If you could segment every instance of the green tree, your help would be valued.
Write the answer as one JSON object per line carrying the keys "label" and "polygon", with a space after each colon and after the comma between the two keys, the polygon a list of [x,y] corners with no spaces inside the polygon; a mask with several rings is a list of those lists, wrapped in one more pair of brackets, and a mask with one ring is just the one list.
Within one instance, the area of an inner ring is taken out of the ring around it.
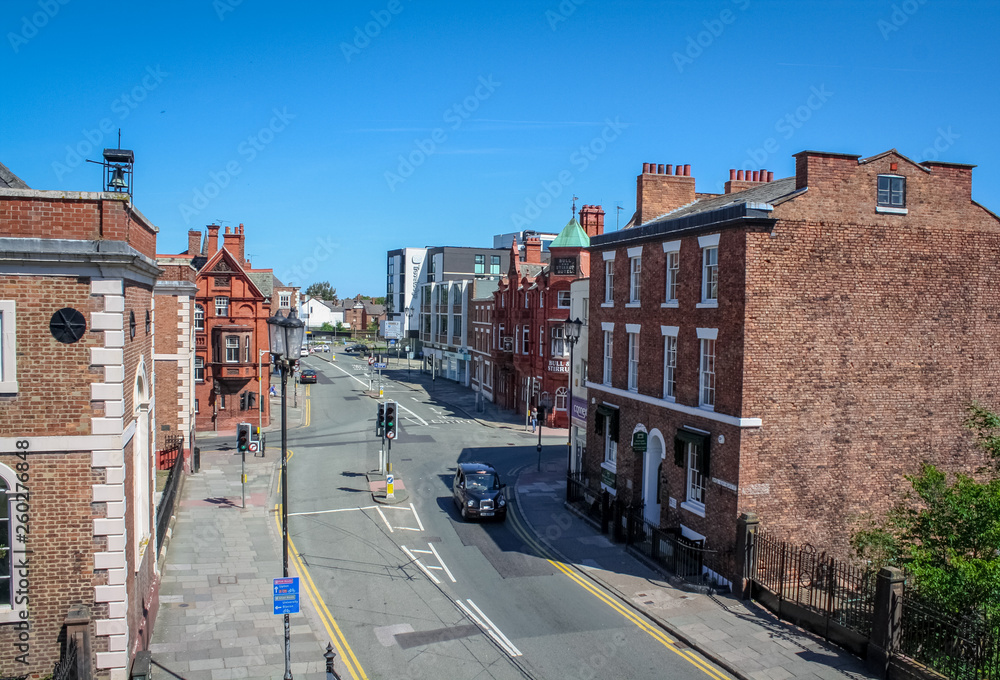
{"label": "green tree", "polygon": [[328,322],[325,322],[321,325],[320,330],[325,331],[333,331],[335,330],[333,326]]}
{"label": "green tree", "polygon": [[[887,565],[902,566],[912,575],[914,587],[921,597],[950,612],[964,614],[977,611],[992,617],[1000,615],[1000,479],[979,482],[969,476],[958,474],[950,484],[946,474],[933,465],[923,463],[918,474],[906,477],[912,487],[902,502],[896,506],[879,522],[868,517],[852,536],[851,542],[856,554],[876,568]],[[983,427],[995,429],[988,421],[998,417],[977,405],[972,405],[966,425],[976,433],[978,444],[987,450],[996,443],[996,439],[984,439]]]}
{"label": "green tree", "polygon": [[338,332],[339,333],[346,329],[345,328],[343,322],[339,321],[337,321],[335,325],[335,326],[334,330]]}
{"label": "green tree", "polygon": [[327,301],[335,301],[337,298],[337,294],[336,289],[327,281],[312,283],[304,292],[307,295]]}

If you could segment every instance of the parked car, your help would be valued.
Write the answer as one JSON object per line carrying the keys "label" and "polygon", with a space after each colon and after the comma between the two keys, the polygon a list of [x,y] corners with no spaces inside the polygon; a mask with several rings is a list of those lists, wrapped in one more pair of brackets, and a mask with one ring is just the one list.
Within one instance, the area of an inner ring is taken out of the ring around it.
{"label": "parked car", "polygon": [[505,521],[507,512],[507,504],[504,491],[506,484],[500,482],[500,476],[490,463],[459,463],[453,483],[453,500],[459,508],[463,520],[493,518],[499,521]]}
{"label": "parked car", "polygon": [[303,347],[300,351],[300,356],[305,357],[309,356],[310,352],[308,348],[307,347]]}
{"label": "parked car", "polygon": [[317,383],[317,371],[310,369],[305,369],[300,372],[299,383]]}
{"label": "parked car", "polygon": [[364,353],[368,351],[368,347],[363,344],[355,344],[350,346],[345,350],[348,352],[355,352],[360,354]]}

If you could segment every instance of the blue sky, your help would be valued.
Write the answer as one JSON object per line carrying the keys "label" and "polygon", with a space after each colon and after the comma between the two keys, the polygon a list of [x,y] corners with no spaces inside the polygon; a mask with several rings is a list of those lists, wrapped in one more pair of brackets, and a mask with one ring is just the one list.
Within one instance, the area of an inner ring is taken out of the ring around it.
{"label": "blue sky", "polygon": [[605,206],[609,230],[627,221],[635,209],[635,180],[643,162],[691,164],[698,191],[720,191],[730,168],[771,169],[777,178],[793,174],[793,154],[806,148],[871,156],[893,147],[917,161],[931,158],[974,164],[973,199],[1000,212],[1000,136],[997,132],[1000,4],[994,1],[884,0],[829,2],[734,0],[683,2],[564,0],[483,3],[392,0],[333,3],[268,3],[257,0],[209,0],[113,4],[76,0],[6,0],[0,9],[5,87],[0,108],[0,161],[36,189],[100,190],[101,170],[79,158],[100,159],[100,148],[116,146],[120,126],[123,146],[136,152],[134,203],[160,228],[158,252],[183,252],[188,228],[244,223],[252,262],[299,286],[326,279],[343,295],[385,295],[385,251],[405,246],[492,245],[492,235],[527,228],[558,231],[569,219],[571,197]]}

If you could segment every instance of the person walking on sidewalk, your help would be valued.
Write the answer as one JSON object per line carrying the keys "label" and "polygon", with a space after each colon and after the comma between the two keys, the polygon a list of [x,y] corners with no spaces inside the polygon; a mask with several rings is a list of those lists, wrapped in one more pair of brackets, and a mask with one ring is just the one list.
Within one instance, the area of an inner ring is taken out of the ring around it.
{"label": "person walking on sidewalk", "polygon": [[532,429],[532,433],[535,433],[537,424],[538,413],[537,412],[537,408],[533,407],[530,413],[530,417]]}

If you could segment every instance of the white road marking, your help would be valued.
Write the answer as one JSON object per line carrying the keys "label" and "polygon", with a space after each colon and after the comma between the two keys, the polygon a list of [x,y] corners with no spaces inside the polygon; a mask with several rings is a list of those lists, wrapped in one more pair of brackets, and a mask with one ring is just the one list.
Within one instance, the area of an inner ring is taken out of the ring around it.
{"label": "white road marking", "polygon": [[350,508],[345,508],[306,512],[288,513],[288,516],[296,516],[322,514],[363,510],[380,509],[380,508],[389,509],[407,510],[411,509],[404,506],[382,505],[374,505],[372,506],[362,506]]}
{"label": "white road marking", "polygon": [[521,653],[510,641],[486,616],[470,598],[467,601],[471,607],[475,609],[482,618],[477,617],[474,613],[459,600],[455,600],[457,604],[469,618],[481,628],[485,629],[487,634],[510,656],[521,656]]}
{"label": "white road marking", "polygon": [[413,563],[414,563],[436,584],[441,584],[440,580],[425,567],[410,550],[407,549],[405,545],[400,547]]}
{"label": "white road marking", "polygon": [[407,408],[398,402],[396,402],[399,409],[408,413],[420,422],[422,425],[427,426],[429,423],[425,420],[412,411]]}
{"label": "white road marking", "polygon": [[[397,402],[397,404],[401,410],[409,414],[423,425],[425,426],[429,425],[428,422],[412,411]],[[333,364],[330,365],[356,381],[367,389],[368,388],[368,384],[356,377],[356,376],[337,365]]]}
{"label": "white road marking", "polygon": [[393,527],[392,527],[383,513],[381,507],[376,507],[376,509],[383,521],[389,529],[390,533],[394,533]]}
{"label": "white road marking", "polygon": [[427,544],[430,550],[438,561],[442,568],[449,578],[453,583],[457,582],[455,578],[441,558],[432,544]]}
{"label": "white road marking", "polygon": [[412,510],[414,516],[421,531],[425,530],[424,529],[423,525],[412,502],[411,501],[410,506]]}

